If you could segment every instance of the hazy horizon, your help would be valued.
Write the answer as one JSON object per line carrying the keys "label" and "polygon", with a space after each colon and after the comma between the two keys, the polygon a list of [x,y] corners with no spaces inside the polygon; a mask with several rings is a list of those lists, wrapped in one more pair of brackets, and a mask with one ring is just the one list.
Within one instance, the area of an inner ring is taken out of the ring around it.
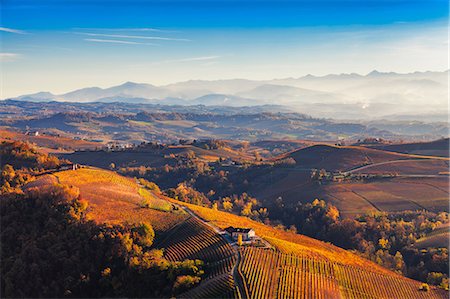
{"label": "hazy horizon", "polygon": [[429,1],[305,1],[232,1],[226,2],[209,0],[195,1],[133,1],[129,2],[113,1],[106,6],[104,0],[59,2],[52,0],[38,2],[22,0],[3,3],[0,30],[1,44],[2,84],[1,99],[43,91],[50,91],[56,94],[91,86],[108,87],[130,81],[150,83],[158,86],[184,81],[246,78],[252,80],[270,80],[276,78],[300,77],[309,74],[320,76],[329,74],[352,73],[366,74],[372,71],[407,73],[418,71],[441,71],[448,68],[448,2],[439,0]]}

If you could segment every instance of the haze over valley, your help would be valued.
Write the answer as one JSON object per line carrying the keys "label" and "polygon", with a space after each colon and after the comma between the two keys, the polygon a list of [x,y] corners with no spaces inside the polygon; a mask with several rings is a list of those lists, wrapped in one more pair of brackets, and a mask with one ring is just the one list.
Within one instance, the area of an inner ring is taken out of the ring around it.
{"label": "haze over valley", "polygon": [[308,299],[449,299],[450,199],[449,46],[449,1],[440,0],[132,0],[16,0],[1,2],[0,47],[0,298]]}
{"label": "haze over valley", "polygon": [[166,105],[195,105],[240,107],[245,106],[280,105],[293,111],[311,115],[315,117],[360,120],[387,118],[391,120],[407,120],[446,121],[447,117],[443,112],[447,110],[448,72],[418,72],[403,74],[373,71],[366,75],[348,74],[317,76],[309,75],[297,78],[276,79],[265,81],[245,80],[241,79],[208,81],[202,80],[195,80],[160,86],[143,83],[126,82],[124,84],[107,88],[89,87],[57,95],[44,91],[12,98],[18,100],[40,102],[56,101],[67,102],[101,102],[146,103]]}

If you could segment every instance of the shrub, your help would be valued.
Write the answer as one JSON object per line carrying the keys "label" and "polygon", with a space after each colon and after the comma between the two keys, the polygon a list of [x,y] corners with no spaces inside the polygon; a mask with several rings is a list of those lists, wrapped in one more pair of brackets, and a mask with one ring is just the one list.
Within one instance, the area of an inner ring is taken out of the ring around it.
{"label": "shrub", "polygon": [[150,247],[153,243],[155,235],[155,233],[151,225],[147,223],[141,223],[136,226],[132,228],[133,237],[131,238],[134,240],[141,246]]}
{"label": "shrub", "polygon": [[200,282],[201,278],[197,276],[185,275],[181,275],[183,276],[178,276],[175,282],[174,287],[174,292],[177,293],[181,293],[186,290],[191,288],[195,285]]}
{"label": "shrub", "polygon": [[420,291],[423,291],[428,292],[430,289],[429,285],[426,283],[422,283],[420,287],[419,288]]}

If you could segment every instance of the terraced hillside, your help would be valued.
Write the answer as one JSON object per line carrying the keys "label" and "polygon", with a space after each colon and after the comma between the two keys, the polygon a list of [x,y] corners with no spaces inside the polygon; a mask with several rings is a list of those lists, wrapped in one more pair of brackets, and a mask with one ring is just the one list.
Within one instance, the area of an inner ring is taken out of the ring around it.
{"label": "terraced hillside", "polygon": [[191,217],[168,233],[166,239],[157,246],[164,249],[164,256],[171,261],[181,261],[187,259],[200,259],[205,263],[206,273],[206,278],[200,285],[183,296],[187,298],[233,298],[237,292],[232,273],[233,268],[236,262],[237,256],[235,251],[227,241],[210,227],[195,217]]}
{"label": "terraced hillside", "polygon": [[[419,291],[420,283],[403,277],[341,248],[301,235],[276,229],[243,217],[207,208],[181,202],[150,192],[155,201],[166,201],[172,208],[169,212],[139,207],[143,198],[139,191],[142,187],[134,180],[120,176],[113,172],[98,169],[84,168],[73,171],[66,171],[44,176],[29,184],[27,188],[38,187],[42,184],[50,184],[58,181],[78,187],[82,198],[89,202],[88,215],[97,222],[119,224],[146,221],[150,222],[159,236],[154,244],[154,248],[164,248],[164,256],[170,261],[182,261],[186,259],[201,259],[204,263],[205,274],[199,285],[178,297],[182,298],[425,298],[447,298],[448,292],[431,287],[429,291]],[[221,235],[222,230],[229,226],[253,228],[258,236],[269,242],[273,249],[265,249],[253,247],[237,247]]]}
{"label": "terraced hillside", "polygon": [[252,247],[243,247],[238,250],[241,258],[238,269],[244,278],[246,297],[251,298],[444,298],[448,295],[446,291],[434,288],[427,292],[419,290],[421,283],[404,277],[397,274],[335,246],[297,234],[281,231],[242,217],[189,204],[179,203],[186,206],[206,221],[218,227],[237,226],[253,227],[257,235],[264,238],[275,247],[275,250]]}
{"label": "terraced hillside", "polygon": [[375,272],[358,267],[345,265],[338,263],[331,263],[325,260],[308,257],[280,253],[273,251],[249,247],[241,250],[243,258],[240,268],[245,277],[251,298],[385,298],[441,298],[446,295],[444,291],[434,290],[428,292],[418,291],[421,283],[403,277]]}

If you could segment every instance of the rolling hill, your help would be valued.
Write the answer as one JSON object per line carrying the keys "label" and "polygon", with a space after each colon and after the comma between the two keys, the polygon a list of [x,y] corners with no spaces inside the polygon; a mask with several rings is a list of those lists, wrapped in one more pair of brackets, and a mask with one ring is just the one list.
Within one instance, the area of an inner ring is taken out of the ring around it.
{"label": "rolling hill", "polygon": [[[448,158],[398,153],[369,148],[353,146],[336,146],[319,144],[293,151],[279,156],[276,160],[291,158],[296,161],[296,165],[284,166],[275,166],[265,173],[248,170],[248,176],[252,182],[248,190],[249,193],[265,202],[271,202],[280,197],[288,204],[294,204],[298,201],[305,202],[315,198],[324,199],[338,207],[343,216],[351,217],[364,213],[374,211],[394,211],[424,209],[432,211],[448,211]],[[329,172],[349,176],[345,181],[331,181],[319,182],[311,178],[311,169],[324,169]],[[362,180],[357,177],[367,175],[380,176],[377,178]]]}
{"label": "rolling hill", "polygon": [[[29,188],[58,181],[78,187],[82,198],[88,202],[88,216],[98,223],[117,223],[137,222],[145,219],[153,224],[157,233],[156,247],[165,248],[165,257],[172,261],[182,260],[186,258],[200,259],[205,262],[207,272],[205,277],[199,285],[179,297],[198,298],[286,298],[307,298],[311,297],[336,298],[381,298],[390,297],[393,293],[396,298],[446,298],[447,292],[432,287],[427,293],[419,290],[420,283],[403,277],[343,249],[308,237],[273,228],[247,218],[181,202],[150,192],[151,200],[167,202],[172,208],[167,211],[141,208],[138,203],[143,199],[139,191],[142,187],[134,180],[120,176],[112,172],[99,169],[83,168],[76,170],[59,172],[39,178],[25,188]],[[270,243],[273,249],[266,249],[254,247],[238,247],[221,236],[221,230],[230,225],[253,228],[258,235]]]}
{"label": "rolling hill", "polygon": [[97,148],[100,148],[104,145],[98,142],[93,142],[82,140],[75,140],[71,138],[59,136],[43,135],[39,135],[37,136],[32,134],[28,135],[23,133],[9,130],[0,129],[0,141],[25,141],[36,144],[39,148],[39,149],[48,153],[61,153],[69,151],[80,150],[93,150]]}
{"label": "rolling hill", "polygon": [[380,149],[382,150],[396,152],[412,154],[425,155],[436,156],[449,157],[449,150],[450,152],[449,143],[449,138],[444,138],[439,140],[428,142],[422,142],[408,143],[385,145],[375,145],[370,147]]}
{"label": "rolling hill", "polygon": [[304,148],[285,154],[278,158],[279,159],[291,157],[297,162],[297,164],[307,168],[324,168],[333,171],[347,171],[363,165],[375,164],[383,162],[414,159],[427,159],[430,157],[424,156],[417,156],[386,151],[354,146],[336,146],[325,144],[319,144]]}

